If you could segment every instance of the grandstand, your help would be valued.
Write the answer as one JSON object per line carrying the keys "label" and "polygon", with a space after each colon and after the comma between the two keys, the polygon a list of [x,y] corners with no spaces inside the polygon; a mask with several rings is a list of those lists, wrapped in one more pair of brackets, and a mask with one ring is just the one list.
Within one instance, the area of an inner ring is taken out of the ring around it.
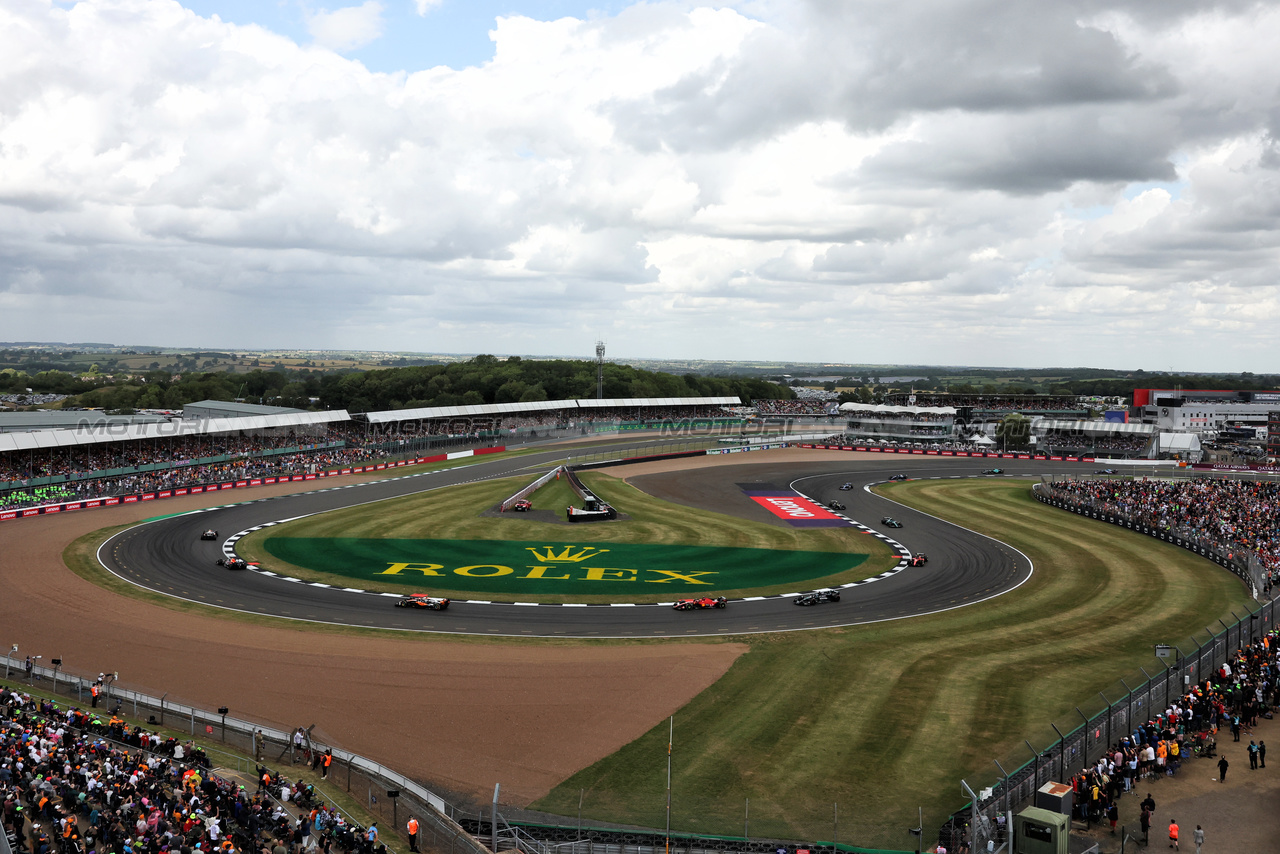
{"label": "grandstand", "polygon": [[1154,458],[1159,446],[1157,427],[1150,425],[1102,421],[1045,419],[1036,420],[1032,425],[1037,450],[1055,455],[1072,456],[1091,456],[1099,458]]}
{"label": "grandstand", "polygon": [[27,510],[47,505],[246,479],[315,474],[318,470],[466,445],[496,444],[550,435],[581,435],[643,429],[711,429],[741,425],[742,417],[726,408],[741,406],[738,397],[706,397],[551,401],[372,412],[352,416],[345,411],[307,412],[212,402],[195,407],[192,413],[225,417],[171,419],[90,420],[74,429],[45,429],[0,433],[0,511]]}
{"label": "grandstand", "polygon": [[949,442],[955,434],[956,412],[955,407],[901,406],[847,402],[840,406],[840,412],[848,418],[846,429],[849,436],[856,439],[862,439],[925,442]]}
{"label": "grandstand", "polygon": [[1088,416],[1088,409],[1076,395],[1020,394],[973,394],[942,392],[913,391],[909,393],[897,393],[886,395],[884,402],[888,405],[934,407],[952,407],[962,415],[963,420],[982,420],[1002,417],[1014,412],[1028,416],[1041,416],[1057,418],[1084,418]]}

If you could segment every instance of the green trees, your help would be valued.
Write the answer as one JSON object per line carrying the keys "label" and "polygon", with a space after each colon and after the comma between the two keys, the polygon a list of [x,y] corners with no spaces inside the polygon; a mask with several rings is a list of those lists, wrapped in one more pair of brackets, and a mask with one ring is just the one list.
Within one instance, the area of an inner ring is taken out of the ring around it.
{"label": "green trees", "polygon": [[[471,360],[444,365],[418,366],[325,376],[321,383],[321,403],[328,408],[366,411],[397,408],[483,404],[595,398],[597,380],[595,363],[586,361],[509,359],[502,362],[492,356],[479,356]],[[737,396],[745,401],[756,398],[793,398],[790,389],[757,379],[680,375],[648,371],[611,363],[604,368],[604,398]]]}

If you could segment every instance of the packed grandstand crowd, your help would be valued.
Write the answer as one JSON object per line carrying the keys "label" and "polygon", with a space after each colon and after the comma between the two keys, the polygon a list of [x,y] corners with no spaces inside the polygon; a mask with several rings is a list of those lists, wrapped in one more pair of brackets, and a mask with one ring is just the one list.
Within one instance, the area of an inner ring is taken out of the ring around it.
{"label": "packed grandstand crowd", "polygon": [[1107,452],[1123,456],[1133,456],[1145,450],[1152,439],[1148,434],[1128,434],[1112,436],[1089,436],[1076,433],[1065,434],[1047,433],[1039,441],[1053,453],[1084,453]]}
{"label": "packed grandstand crowd", "polygon": [[1060,494],[1089,501],[1098,506],[1154,528],[1176,532],[1180,535],[1245,549],[1257,555],[1259,561],[1271,576],[1280,570],[1280,483],[1203,477],[1181,480],[1163,481],[1142,479],[1075,481],[1057,481],[1052,485]]}
{"label": "packed grandstand crowd", "polygon": [[1077,411],[1085,408],[1078,397],[1071,395],[1038,395],[965,394],[942,392],[912,392],[886,395],[885,402],[893,405],[970,407],[976,410],[989,411],[1038,411],[1050,412]]}
{"label": "packed grandstand crowd", "polygon": [[[630,419],[675,422],[731,416],[717,406],[686,406],[647,410],[639,407],[609,407],[591,411],[584,417],[581,410],[574,410],[571,419],[556,411],[515,416],[414,420],[377,425],[360,422],[344,422],[304,427],[110,442],[0,453],[0,510],[20,509],[46,504],[185,487],[228,480],[312,473],[320,469],[403,455],[418,448],[413,441],[451,437],[466,442],[480,442],[486,437],[496,439],[524,428],[565,428]],[[122,472],[118,469],[152,468],[156,470]]]}
{"label": "packed grandstand crowd", "polygon": [[264,767],[252,794],[244,785],[211,772],[209,761],[197,747],[129,725],[114,714],[98,714],[98,710],[65,709],[23,693],[0,689],[0,789],[3,800],[3,823],[21,852],[44,854],[207,852],[259,854],[266,851],[338,848],[353,854],[383,854],[386,849],[365,831],[322,802],[310,785],[289,781]]}
{"label": "packed grandstand crowd", "polygon": [[764,417],[788,415],[821,417],[828,415],[827,411],[831,401],[816,399],[770,400],[759,399],[752,402],[757,414]]}

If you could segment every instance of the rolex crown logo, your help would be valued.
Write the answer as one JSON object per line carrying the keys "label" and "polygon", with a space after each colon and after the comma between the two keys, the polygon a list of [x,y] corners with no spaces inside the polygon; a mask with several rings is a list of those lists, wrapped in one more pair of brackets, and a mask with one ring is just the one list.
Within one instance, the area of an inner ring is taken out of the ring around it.
{"label": "rolex crown logo", "polygon": [[[526,547],[532,553],[538,561],[546,563],[567,562],[581,562],[589,558],[608,552],[608,549],[598,549],[589,546],[583,547],[565,546],[557,553],[553,546],[543,546],[539,547]],[[578,551],[574,551],[576,547]]]}

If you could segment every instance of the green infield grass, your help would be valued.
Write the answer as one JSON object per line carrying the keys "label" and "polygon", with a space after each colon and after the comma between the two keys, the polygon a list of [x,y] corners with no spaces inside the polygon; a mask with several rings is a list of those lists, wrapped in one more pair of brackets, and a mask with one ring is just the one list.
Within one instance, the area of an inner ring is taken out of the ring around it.
{"label": "green infield grass", "polygon": [[[1036,572],[1024,586],[995,600],[934,615],[850,628],[732,638],[751,646],[724,677],[675,714],[672,789],[672,827],[686,831],[740,836],[748,798],[751,836],[830,841],[834,804],[838,804],[840,841],[871,847],[911,849],[917,806],[924,809],[926,842],[951,812],[964,805],[959,780],[964,777],[976,790],[997,780],[996,758],[1010,771],[1032,759],[1023,739],[1043,750],[1056,740],[1050,721],[1067,733],[1080,725],[1075,706],[1092,715],[1102,707],[1098,692],[1120,698],[1119,680],[1158,665],[1151,649],[1156,642],[1176,643],[1250,605],[1242,583],[1221,568],[1172,545],[1039,504],[1029,494],[1029,480],[914,481],[882,488],[888,497],[1006,541],[1032,558]],[[652,827],[664,826],[668,723],[664,720],[639,739],[566,780],[531,808],[566,816],[576,816],[581,795],[584,818]]]}
{"label": "green infield grass", "polygon": [[[514,478],[470,484],[305,518],[255,532],[237,543],[237,552],[270,570],[308,580],[379,591],[439,591],[446,596],[539,602],[658,602],[698,595],[765,595],[859,580],[879,574],[897,563],[896,554],[883,542],[852,527],[802,529],[766,524],[675,505],[652,497],[614,477],[587,474],[583,482],[626,516],[616,521],[572,524],[519,513],[494,514],[495,506],[530,480]],[[560,520],[573,494],[565,482],[552,482],[533,495],[535,511],[554,508]]]}

